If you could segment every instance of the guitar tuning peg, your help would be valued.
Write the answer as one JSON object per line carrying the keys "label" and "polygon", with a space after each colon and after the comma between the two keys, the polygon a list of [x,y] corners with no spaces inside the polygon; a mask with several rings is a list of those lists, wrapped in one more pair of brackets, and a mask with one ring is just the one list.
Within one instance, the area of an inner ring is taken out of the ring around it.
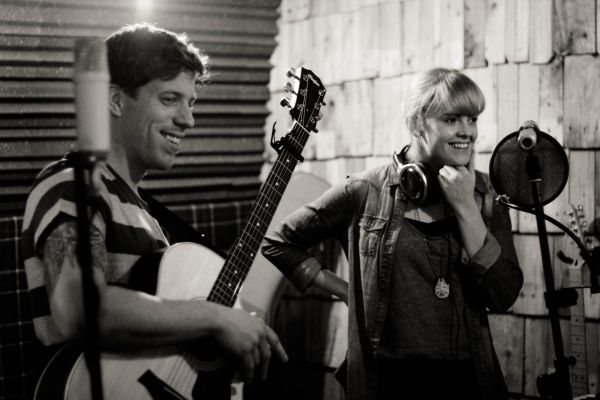
{"label": "guitar tuning peg", "polygon": [[328,104],[326,102],[322,101],[320,101],[320,103],[322,106],[326,106]]}
{"label": "guitar tuning peg", "polygon": [[565,214],[569,215],[567,216],[571,216],[573,215],[573,211],[570,209],[567,211],[565,211]]}
{"label": "guitar tuning peg", "polygon": [[284,98],[281,99],[280,104],[282,107],[286,107],[291,108],[290,100],[289,99],[284,97]]}
{"label": "guitar tuning peg", "polygon": [[296,70],[293,68],[289,68],[286,72],[286,76],[289,78],[295,78],[299,80],[299,78],[294,74],[296,74]]}
{"label": "guitar tuning peg", "polygon": [[293,87],[291,83],[289,82],[288,81],[284,87],[284,91],[290,93],[296,94],[296,93],[293,89]]}
{"label": "guitar tuning peg", "polygon": [[322,119],[323,115],[323,113],[321,112],[319,112],[316,118],[316,120],[320,121]]}
{"label": "guitar tuning peg", "polygon": [[319,132],[318,129],[314,128],[316,129],[313,129],[313,132],[318,133]]}

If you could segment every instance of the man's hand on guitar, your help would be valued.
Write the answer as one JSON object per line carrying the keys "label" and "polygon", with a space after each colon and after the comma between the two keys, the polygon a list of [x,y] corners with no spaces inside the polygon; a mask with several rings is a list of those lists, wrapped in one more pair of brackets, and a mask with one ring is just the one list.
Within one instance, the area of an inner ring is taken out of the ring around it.
{"label": "man's hand on guitar", "polygon": [[261,379],[265,380],[272,351],[285,363],[288,359],[287,353],[281,344],[277,335],[264,321],[242,310],[234,309],[227,309],[223,314],[223,318],[221,318],[215,338],[222,346],[239,358],[241,362],[240,371],[243,381],[250,382],[253,378],[255,369],[260,366]]}

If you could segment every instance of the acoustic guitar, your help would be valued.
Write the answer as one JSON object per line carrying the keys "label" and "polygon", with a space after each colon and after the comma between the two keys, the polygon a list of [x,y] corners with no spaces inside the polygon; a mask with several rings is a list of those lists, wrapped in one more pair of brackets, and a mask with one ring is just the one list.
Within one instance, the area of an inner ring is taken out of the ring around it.
{"label": "acoustic guitar", "polygon": [[[243,229],[226,260],[214,251],[195,243],[179,243],[167,248],[161,255],[156,272],[155,292],[158,297],[168,299],[198,299],[215,302],[230,307],[240,307],[239,293],[252,265],[264,236],[288,184],[310,134],[315,132],[326,90],[317,75],[305,68],[289,69],[288,76],[292,80],[286,84],[286,89],[291,95],[289,99],[284,99],[281,104],[289,107],[293,125],[286,135],[278,141],[271,141],[278,154],[277,159],[259,191],[257,198]],[[241,384],[232,385],[233,370],[214,341],[203,340],[193,346],[176,346],[138,351],[101,354],[102,385],[105,399],[109,400],[229,399],[233,397],[241,399]],[[49,399],[80,400],[92,398],[89,372],[82,354],[72,346],[66,346],[52,359],[40,378],[34,396],[36,400]]]}

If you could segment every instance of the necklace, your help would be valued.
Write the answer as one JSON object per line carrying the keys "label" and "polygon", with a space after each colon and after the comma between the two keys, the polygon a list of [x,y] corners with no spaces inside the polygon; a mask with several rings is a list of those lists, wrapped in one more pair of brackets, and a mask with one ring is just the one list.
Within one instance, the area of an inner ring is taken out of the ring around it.
{"label": "necklace", "polygon": [[[450,284],[446,280],[444,275],[448,275],[449,267],[447,264],[446,272],[442,271],[442,265],[443,261],[440,261],[440,272],[433,289],[435,297],[441,300],[448,298],[450,293]],[[425,235],[421,232],[419,232],[424,244],[427,260],[435,280],[436,274],[429,253],[429,247]],[[415,208],[415,211],[418,221],[421,222],[418,211],[418,208]],[[448,244],[448,249],[450,252],[449,246],[448,233],[445,234]],[[448,255],[448,259],[450,258]]]}

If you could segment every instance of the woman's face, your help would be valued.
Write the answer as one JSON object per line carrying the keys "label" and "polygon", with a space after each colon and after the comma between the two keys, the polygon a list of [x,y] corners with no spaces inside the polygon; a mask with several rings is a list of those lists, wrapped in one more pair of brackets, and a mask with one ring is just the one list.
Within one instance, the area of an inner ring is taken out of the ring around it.
{"label": "woman's face", "polygon": [[446,113],[441,115],[424,119],[423,130],[419,140],[419,146],[421,149],[421,155],[424,160],[436,166],[440,167],[444,165],[457,166],[466,166],[470,159],[471,154],[474,150],[474,144],[478,136],[477,125],[477,116]]}

